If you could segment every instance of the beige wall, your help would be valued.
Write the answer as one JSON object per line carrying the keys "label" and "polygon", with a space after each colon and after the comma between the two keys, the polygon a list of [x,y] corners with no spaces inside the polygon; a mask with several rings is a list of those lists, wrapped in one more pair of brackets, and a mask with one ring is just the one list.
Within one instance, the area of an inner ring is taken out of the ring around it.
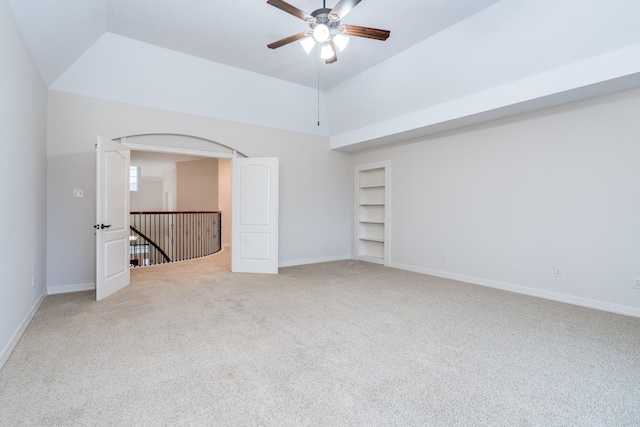
{"label": "beige wall", "polygon": [[177,193],[177,209],[180,211],[217,211],[219,206],[218,201],[218,159],[203,159],[176,163]]}
{"label": "beige wall", "polygon": [[163,210],[163,183],[161,179],[155,178],[151,178],[140,176],[138,183],[138,191],[130,191],[130,211],[159,211]]}
{"label": "beige wall", "polygon": [[218,159],[218,166],[219,175],[218,180],[218,199],[221,213],[222,223],[222,240],[221,242],[223,247],[230,247],[231,239],[230,240],[231,224],[231,159]]}

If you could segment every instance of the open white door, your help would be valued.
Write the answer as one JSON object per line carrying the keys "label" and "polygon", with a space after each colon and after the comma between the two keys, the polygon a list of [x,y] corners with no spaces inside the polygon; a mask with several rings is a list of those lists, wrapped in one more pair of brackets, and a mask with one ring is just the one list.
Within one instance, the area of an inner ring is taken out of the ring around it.
{"label": "open white door", "polygon": [[96,300],[101,300],[130,284],[129,242],[129,180],[130,150],[118,143],[98,135],[96,147],[96,291]]}
{"label": "open white door", "polygon": [[232,163],[232,248],[231,272],[262,273],[278,274],[278,158],[233,158]]}

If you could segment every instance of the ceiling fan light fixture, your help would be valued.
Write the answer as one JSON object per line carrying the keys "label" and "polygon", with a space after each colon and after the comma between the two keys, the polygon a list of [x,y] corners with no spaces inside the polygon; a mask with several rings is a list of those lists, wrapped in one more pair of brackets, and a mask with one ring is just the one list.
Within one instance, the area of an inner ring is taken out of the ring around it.
{"label": "ceiling fan light fixture", "polygon": [[324,43],[329,39],[330,35],[330,33],[329,29],[326,25],[322,24],[317,24],[313,30],[313,37],[317,43]]}
{"label": "ceiling fan light fixture", "polygon": [[324,44],[321,49],[321,51],[320,55],[322,59],[328,59],[332,58],[335,54],[330,44]]}
{"label": "ceiling fan light fixture", "polygon": [[343,34],[339,33],[332,37],[334,38],[333,39],[334,43],[340,52],[344,51],[349,41],[349,37]]}
{"label": "ceiling fan light fixture", "polygon": [[315,45],[315,39],[309,36],[300,40],[300,43],[304,49],[307,54],[309,54]]}
{"label": "ceiling fan light fixture", "polygon": [[316,9],[310,14],[290,4],[285,0],[268,0],[267,3],[308,23],[308,29],[276,41],[267,45],[268,49],[276,49],[299,40],[308,55],[316,44],[318,44],[318,52],[328,65],[337,62],[337,52],[346,49],[350,37],[355,37],[383,41],[387,40],[391,31],[355,25],[341,25],[341,19],[363,0],[336,0],[337,4],[331,9],[326,7],[326,0],[322,2],[322,8]]}

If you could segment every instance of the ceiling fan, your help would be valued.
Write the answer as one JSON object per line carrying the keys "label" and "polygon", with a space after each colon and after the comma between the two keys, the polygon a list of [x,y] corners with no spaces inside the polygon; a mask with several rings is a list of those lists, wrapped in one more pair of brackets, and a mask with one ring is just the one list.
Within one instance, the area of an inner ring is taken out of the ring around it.
{"label": "ceiling fan", "polygon": [[348,36],[354,36],[383,41],[389,37],[391,31],[359,26],[341,24],[341,20],[362,0],[340,0],[333,9],[326,8],[326,1],[323,0],[323,7],[314,11],[310,14],[301,10],[282,0],[268,0],[267,3],[284,11],[308,23],[311,30],[304,31],[282,39],[267,45],[272,50],[299,40],[308,54],[317,43],[321,48],[320,54],[327,64],[337,62],[337,52],[336,47],[341,51],[345,48],[349,40]]}

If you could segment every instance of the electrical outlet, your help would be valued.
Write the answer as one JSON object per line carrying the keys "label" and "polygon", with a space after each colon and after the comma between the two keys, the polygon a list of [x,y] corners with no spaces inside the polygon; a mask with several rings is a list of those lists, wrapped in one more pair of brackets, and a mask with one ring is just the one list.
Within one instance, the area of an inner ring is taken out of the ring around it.
{"label": "electrical outlet", "polygon": [[637,289],[640,289],[640,277],[634,277],[633,283],[633,287]]}
{"label": "electrical outlet", "polygon": [[560,267],[556,266],[554,268],[554,276],[556,277],[560,277],[562,276]]}

